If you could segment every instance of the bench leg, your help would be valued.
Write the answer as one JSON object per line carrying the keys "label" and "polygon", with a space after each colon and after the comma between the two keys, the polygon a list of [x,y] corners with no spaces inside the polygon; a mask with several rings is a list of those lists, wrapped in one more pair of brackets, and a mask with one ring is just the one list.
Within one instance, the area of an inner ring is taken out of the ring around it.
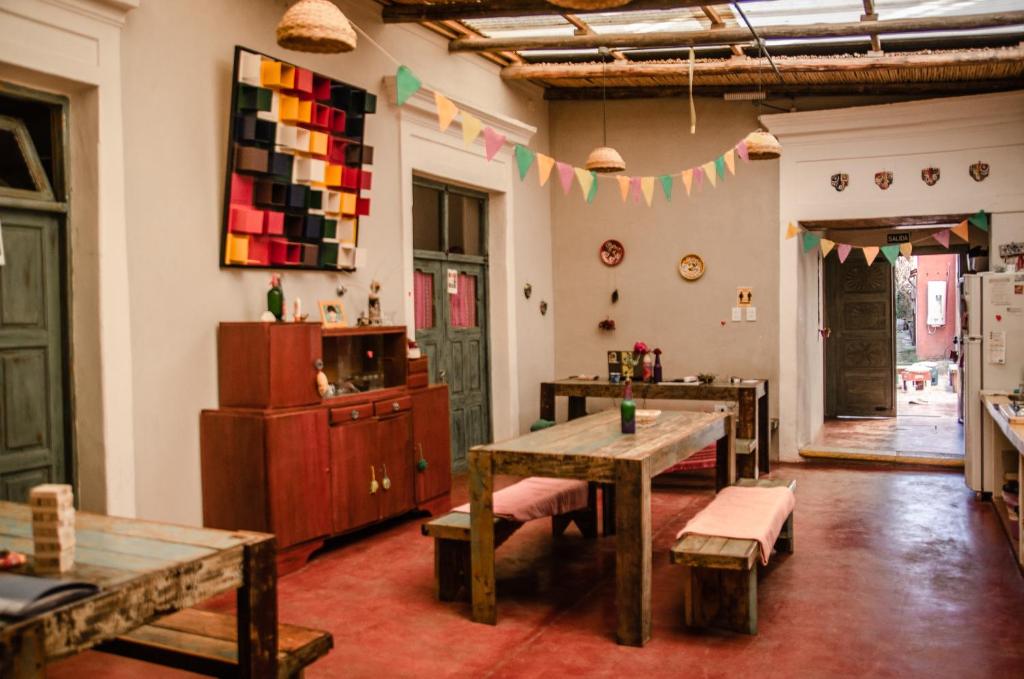
{"label": "bench leg", "polygon": [[470,570],[470,550],[467,542],[435,538],[435,576],[437,588],[437,596],[440,601],[455,601],[459,596],[461,591],[469,586]]}
{"label": "bench leg", "polygon": [[794,550],[793,513],[791,512],[787,518],[777,539],[775,545],[775,549],[779,552],[792,554]]}
{"label": "bench leg", "polygon": [[686,625],[690,627],[718,627],[752,635],[757,633],[757,569],[756,565],[748,571],[739,571],[693,567],[684,567],[684,616]]}
{"label": "bench leg", "polygon": [[555,538],[561,537],[572,521],[572,513],[566,514],[554,515],[551,517],[552,535]]}

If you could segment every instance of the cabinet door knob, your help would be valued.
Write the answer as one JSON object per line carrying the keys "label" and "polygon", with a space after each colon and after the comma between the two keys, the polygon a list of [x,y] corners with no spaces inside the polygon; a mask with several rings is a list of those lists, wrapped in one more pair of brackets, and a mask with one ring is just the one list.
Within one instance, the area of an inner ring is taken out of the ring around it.
{"label": "cabinet door knob", "polygon": [[359,419],[360,414],[358,410],[359,409],[353,409],[350,414],[351,420],[355,420]]}
{"label": "cabinet door knob", "polygon": [[392,410],[395,412],[399,411],[401,406],[399,402],[393,402],[392,406]]}

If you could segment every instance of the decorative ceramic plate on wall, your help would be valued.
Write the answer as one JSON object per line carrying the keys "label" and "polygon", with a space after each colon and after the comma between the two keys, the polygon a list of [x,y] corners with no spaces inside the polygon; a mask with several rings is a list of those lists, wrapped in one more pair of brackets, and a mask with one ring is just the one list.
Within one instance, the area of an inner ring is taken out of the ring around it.
{"label": "decorative ceramic plate on wall", "polygon": [[705,266],[701,257],[696,254],[687,254],[679,261],[679,273],[685,280],[692,281],[699,279],[705,273]]}
{"label": "decorative ceramic plate on wall", "polygon": [[599,252],[601,260],[604,264],[611,267],[616,266],[622,262],[625,252],[624,247],[618,240],[610,239],[602,243]]}

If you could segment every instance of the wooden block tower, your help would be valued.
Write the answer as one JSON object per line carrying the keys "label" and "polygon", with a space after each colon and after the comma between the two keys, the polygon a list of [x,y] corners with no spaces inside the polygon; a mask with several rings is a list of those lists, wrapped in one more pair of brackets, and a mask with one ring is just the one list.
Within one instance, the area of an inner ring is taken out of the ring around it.
{"label": "wooden block tower", "polygon": [[29,502],[32,514],[35,560],[35,571],[41,573],[63,573],[73,568],[75,551],[75,513],[72,486],[65,484],[45,484],[31,488]]}

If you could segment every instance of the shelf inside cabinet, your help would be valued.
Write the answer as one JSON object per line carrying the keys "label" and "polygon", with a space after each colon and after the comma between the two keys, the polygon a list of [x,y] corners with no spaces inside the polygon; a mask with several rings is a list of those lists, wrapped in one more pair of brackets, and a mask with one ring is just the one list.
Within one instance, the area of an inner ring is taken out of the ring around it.
{"label": "shelf inside cabinet", "polygon": [[406,382],[407,364],[407,343],[405,327],[364,327],[354,328],[323,329],[322,346],[324,370],[330,384],[334,385],[336,397],[346,396],[404,386]]}

